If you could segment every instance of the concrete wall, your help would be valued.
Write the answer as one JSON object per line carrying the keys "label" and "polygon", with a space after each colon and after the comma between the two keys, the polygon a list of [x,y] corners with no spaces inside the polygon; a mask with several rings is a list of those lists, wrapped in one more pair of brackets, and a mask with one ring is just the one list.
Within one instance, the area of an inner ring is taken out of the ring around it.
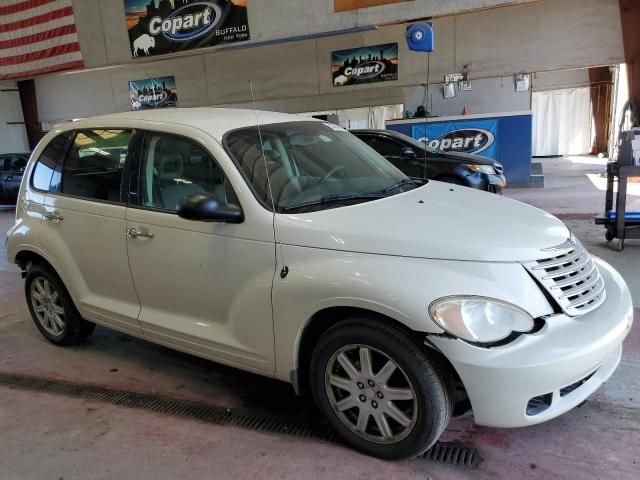
{"label": "concrete wall", "polygon": [[540,91],[580,87],[588,86],[590,82],[588,69],[581,69],[577,70],[573,70],[552,72],[542,72],[534,74],[532,81],[533,91]]}
{"label": "concrete wall", "polygon": [[[177,58],[138,62],[96,71],[40,77],[36,80],[40,120],[55,120],[129,110],[127,82],[152,76],[176,75],[180,106],[213,105],[241,105],[251,101],[249,79],[253,81],[258,107],[287,111],[310,111],[398,103],[403,101],[403,87],[424,84],[428,55],[408,51],[404,39],[404,25],[391,25],[373,31],[229,51],[216,51]],[[442,81],[446,73],[458,72],[467,64],[471,64],[474,81],[480,92],[484,89],[482,78],[510,76],[517,72],[534,72],[621,63],[623,57],[618,4],[618,0],[543,0],[536,2],[434,19],[437,51],[431,55],[431,81]],[[333,50],[398,41],[400,60],[398,81],[351,87],[332,87],[329,56]],[[293,3],[306,4],[308,18],[317,19],[320,12],[333,21],[330,28],[346,26],[337,19],[355,15],[350,21],[361,22],[364,16],[394,8],[400,11],[399,4],[343,14],[328,14],[331,1],[297,2],[279,0],[267,3],[274,9],[279,10],[281,2],[302,15]],[[106,54],[113,62],[121,55],[126,39],[109,38],[108,46],[99,44],[100,32],[92,32],[95,41],[89,43],[94,58],[90,59],[82,46],[86,62],[100,64]],[[121,0],[101,0],[102,24],[120,23],[125,32]],[[432,5],[437,12],[436,4],[479,6],[501,3],[496,1],[456,2],[425,1],[408,3],[415,9],[420,5]],[[250,14],[257,18],[263,1],[249,2]],[[268,33],[260,34],[260,25],[269,23],[270,9],[253,30],[266,39]],[[486,83],[487,92],[497,97],[496,86]],[[289,18],[295,33],[296,23]]]}
{"label": "concrete wall", "polygon": [[[396,23],[421,18],[449,15],[481,9],[535,1],[538,0],[449,0],[445,2],[441,0],[416,0],[396,5],[389,5],[337,13],[333,13],[333,0],[248,0],[248,10],[251,39],[249,43],[254,43],[338,31],[366,26]],[[124,0],[72,0],[78,31],[78,35],[86,65],[90,67],[118,64],[132,60],[124,18]]]}
{"label": "concrete wall", "polygon": [[[440,116],[451,115],[462,115],[465,105],[471,114],[497,113],[504,112],[525,111],[530,109],[530,92],[515,92],[515,76],[504,77],[476,80],[472,80],[472,91],[459,91],[454,98],[445,99],[442,84],[430,85],[429,92],[429,109],[432,113]],[[425,98],[425,89],[423,85],[419,87],[409,87],[404,90],[406,109],[413,113],[419,105],[424,104]]]}
{"label": "concrete wall", "polygon": [[16,82],[7,81],[5,82],[0,82],[0,153],[14,153],[29,152],[29,147],[25,127],[23,123],[18,123],[24,121]]}
{"label": "concrete wall", "polygon": [[[461,115],[465,105],[471,114],[476,114],[523,111],[531,109],[531,92],[583,87],[589,86],[589,69],[584,69],[538,72],[531,75],[531,91],[517,92],[515,88],[515,75],[502,77],[481,79],[472,81],[472,91],[458,91],[456,98],[444,99],[442,84],[429,85],[429,110],[437,115]],[[407,87],[403,89],[405,108],[413,113],[418,105],[425,104],[425,87],[421,85],[417,87]]]}

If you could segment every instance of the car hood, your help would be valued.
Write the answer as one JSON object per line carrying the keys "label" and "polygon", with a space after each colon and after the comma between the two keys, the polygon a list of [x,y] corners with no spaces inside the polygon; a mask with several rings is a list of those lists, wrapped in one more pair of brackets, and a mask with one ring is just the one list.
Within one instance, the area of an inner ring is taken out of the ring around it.
{"label": "car hood", "polygon": [[427,185],[395,196],[349,206],[301,214],[278,214],[277,221],[279,241],[288,245],[353,252],[421,258],[476,261],[508,262],[538,260],[546,255],[541,250],[557,246],[566,241],[571,234],[562,222],[550,214],[520,202],[485,192],[431,180]]}

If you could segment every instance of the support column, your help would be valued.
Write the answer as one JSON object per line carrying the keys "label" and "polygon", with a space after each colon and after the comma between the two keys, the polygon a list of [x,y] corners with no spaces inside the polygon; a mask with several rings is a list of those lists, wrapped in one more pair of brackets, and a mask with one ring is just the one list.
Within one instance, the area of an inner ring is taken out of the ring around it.
{"label": "support column", "polygon": [[634,123],[640,126],[640,24],[640,2],[636,0],[619,0],[623,38],[625,61],[628,67],[630,97],[635,107],[636,118]]}
{"label": "support column", "polygon": [[26,131],[30,149],[33,150],[43,135],[41,124],[38,118],[35,83],[33,79],[30,80],[17,81],[21,103]]}
{"label": "support column", "polygon": [[611,89],[612,83],[612,74],[609,67],[589,68],[589,75],[591,100],[595,129],[595,144],[592,151],[593,155],[601,153],[607,155],[609,137]]}

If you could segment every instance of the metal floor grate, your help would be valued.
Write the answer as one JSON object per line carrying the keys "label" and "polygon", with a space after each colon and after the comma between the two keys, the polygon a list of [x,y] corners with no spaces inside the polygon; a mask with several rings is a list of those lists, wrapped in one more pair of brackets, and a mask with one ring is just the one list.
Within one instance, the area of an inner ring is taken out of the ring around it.
{"label": "metal floor grate", "polygon": [[[0,372],[0,385],[18,389],[56,394],[77,398],[102,402],[124,407],[142,409],[163,414],[190,418],[221,425],[230,425],[264,432],[284,434],[333,442],[337,442],[338,438],[331,426],[327,424],[292,418],[278,417],[237,409],[210,406],[188,401],[170,399],[152,395],[110,389],[94,386]],[[444,443],[437,443],[419,458],[443,463],[468,467],[475,467],[479,462],[479,456],[476,449]]]}
{"label": "metal floor grate", "polygon": [[480,458],[477,449],[449,443],[443,443],[437,442],[434,446],[425,452],[420,458],[422,458],[437,462],[460,466],[473,467],[477,467],[480,462]]}

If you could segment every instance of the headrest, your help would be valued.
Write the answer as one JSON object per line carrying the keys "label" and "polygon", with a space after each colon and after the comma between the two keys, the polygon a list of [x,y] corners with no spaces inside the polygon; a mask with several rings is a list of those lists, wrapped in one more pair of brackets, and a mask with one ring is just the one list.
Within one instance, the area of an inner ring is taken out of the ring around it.
{"label": "headrest", "polygon": [[177,154],[166,154],[168,155],[161,156],[157,166],[158,178],[160,180],[172,180],[180,178],[183,176],[183,160],[181,155]]}
{"label": "headrest", "polygon": [[[242,158],[242,168],[250,177],[252,181],[256,174],[256,170],[264,171],[263,156],[263,151],[259,146],[252,146],[246,150]],[[281,166],[279,160],[280,156],[277,152],[270,150],[264,152],[264,158],[266,161],[267,165],[272,165]]]}

